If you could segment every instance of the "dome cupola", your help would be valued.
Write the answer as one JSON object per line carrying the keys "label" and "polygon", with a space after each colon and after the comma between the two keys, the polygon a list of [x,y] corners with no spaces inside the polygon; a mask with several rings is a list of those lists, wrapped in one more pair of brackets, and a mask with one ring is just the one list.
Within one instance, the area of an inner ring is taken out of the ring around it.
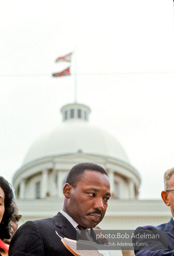
{"label": "dome cupola", "polygon": [[88,121],[89,115],[91,111],[89,107],[83,104],[79,104],[76,103],[72,104],[68,104],[64,106],[61,109],[62,117],[63,122],[71,121],[75,120]]}

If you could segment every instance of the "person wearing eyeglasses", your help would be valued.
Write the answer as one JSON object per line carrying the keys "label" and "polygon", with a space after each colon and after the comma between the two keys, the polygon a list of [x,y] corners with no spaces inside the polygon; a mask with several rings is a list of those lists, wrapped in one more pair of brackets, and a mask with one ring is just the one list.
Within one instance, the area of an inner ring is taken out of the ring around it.
{"label": "person wearing eyeglasses", "polygon": [[134,250],[136,256],[170,256],[174,255],[174,167],[172,168],[167,170],[164,174],[164,189],[161,193],[161,196],[165,204],[170,207],[171,212],[172,216],[169,222],[160,225],[155,227],[156,226],[150,226],[139,227],[135,230],[133,238]]}

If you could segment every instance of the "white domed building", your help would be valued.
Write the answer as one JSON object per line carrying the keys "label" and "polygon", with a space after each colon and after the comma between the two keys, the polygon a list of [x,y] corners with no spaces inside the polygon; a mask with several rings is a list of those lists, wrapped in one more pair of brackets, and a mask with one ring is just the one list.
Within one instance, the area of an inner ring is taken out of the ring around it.
{"label": "white domed building", "polygon": [[20,212],[23,216],[20,224],[28,220],[51,217],[55,215],[58,211],[62,209],[64,197],[63,198],[62,189],[66,179],[68,171],[76,164],[82,162],[92,162],[102,166],[107,170],[111,186],[112,197],[109,201],[109,204],[105,218],[100,224],[101,228],[110,229],[133,229],[140,225],[150,224],[155,225],[166,222],[170,219],[170,210],[163,204],[162,200],[138,200],[138,194],[140,183],[140,176],[137,170],[131,165],[127,156],[124,150],[117,140],[108,132],[98,127],[91,125],[88,121],[90,112],[90,108],[85,105],[76,103],[63,106],[61,110],[63,118],[63,122],[49,132],[37,139],[30,147],[25,157],[22,165],[15,173],[13,179],[13,184],[15,191],[17,204]]}
{"label": "white domed building", "polygon": [[98,127],[91,125],[88,121],[90,112],[90,108],[85,105],[76,103],[63,106],[61,110],[63,118],[63,122],[56,127],[50,132],[42,136],[35,141],[29,149],[21,167],[14,175],[13,182],[17,199],[30,199],[63,197],[62,190],[68,172],[72,167],[74,165],[81,162],[94,162],[104,167],[107,171],[111,185],[111,191],[113,198],[122,199],[132,199],[137,198],[140,184],[140,176],[136,169],[131,165],[127,156],[124,150],[117,140],[108,132]]}

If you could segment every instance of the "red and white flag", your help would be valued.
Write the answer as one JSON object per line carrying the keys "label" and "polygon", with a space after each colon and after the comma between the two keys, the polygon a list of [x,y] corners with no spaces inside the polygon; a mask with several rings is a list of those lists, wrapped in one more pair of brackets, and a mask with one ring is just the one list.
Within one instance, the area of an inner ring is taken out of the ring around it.
{"label": "red and white flag", "polygon": [[56,61],[57,62],[71,62],[73,52],[72,54],[72,52],[68,54],[57,58]]}
{"label": "red and white flag", "polygon": [[62,71],[57,73],[53,73],[52,76],[57,77],[59,77],[71,75],[70,72],[70,67],[66,68],[66,69]]}

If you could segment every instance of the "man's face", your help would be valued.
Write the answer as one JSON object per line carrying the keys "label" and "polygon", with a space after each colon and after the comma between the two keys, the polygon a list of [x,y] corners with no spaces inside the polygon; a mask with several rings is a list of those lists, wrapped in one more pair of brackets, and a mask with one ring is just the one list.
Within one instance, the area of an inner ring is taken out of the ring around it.
{"label": "man's face", "polygon": [[110,197],[110,186],[108,178],[106,175],[95,171],[86,170],[82,175],[77,183],[75,187],[73,187],[68,184],[65,185],[64,190],[64,194],[66,198],[66,203],[64,209],[79,225],[86,228],[90,228],[96,226],[103,218],[105,214],[108,205],[108,201]]}
{"label": "man's face", "polygon": [[[174,216],[174,191],[166,192],[167,191],[162,191],[162,193],[161,193],[164,203],[168,206],[170,206],[171,211],[173,218]],[[174,189],[174,173],[169,180],[168,185],[168,189]]]}
{"label": "man's face", "polygon": [[5,239],[3,240],[6,244],[10,244],[12,238],[18,227],[18,222],[14,221],[16,222],[12,221],[10,221],[10,227],[11,225],[10,230],[10,238],[9,239]]}
{"label": "man's face", "polygon": [[11,238],[12,238],[18,227],[18,222],[11,221],[10,224],[11,225],[10,234]]}
{"label": "man's face", "polygon": [[1,223],[5,210],[5,196],[4,192],[0,186],[0,221]]}

